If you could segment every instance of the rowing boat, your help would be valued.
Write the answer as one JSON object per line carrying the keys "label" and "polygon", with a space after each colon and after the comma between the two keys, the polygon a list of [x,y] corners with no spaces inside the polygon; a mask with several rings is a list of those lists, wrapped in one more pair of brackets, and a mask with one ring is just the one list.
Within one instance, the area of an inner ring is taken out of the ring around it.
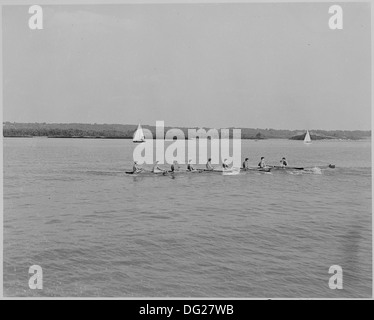
{"label": "rowing boat", "polygon": [[277,170],[304,170],[304,167],[290,167],[286,166],[288,167],[280,166],[270,166],[272,169]]}
{"label": "rowing boat", "polygon": [[242,173],[243,172],[250,171],[267,172],[269,172],[274,168],[270,167],[261,168],[257,167],[250,167],[248,168],[241,168]]}
{"label": "rowing boat", "polygon": [[191,171],[185,170],[174,171],[174,172],[170,171],[166,171],[154,172],[147,170],[143,170],[139,172],[127,171],[125,173],[126,175],[141,176],[163,176],[179,174],[211,174],[236,175],[240,173],[241,172],[252,172],[256,171],[261,172],[270,172],[272,168],[261,168],[255,167],[257,168],[251,168],[245,169],[241,168],[219,169],[210,170],[204,169],[196,169]]}
{"label": "rowing boat", "polygon": [[268,166],[271,168],[275,170],[306,170],[315,168],[324,169],[332,169],[336,167],[335,165],[329,164],[330,165],[323,166],[305,167],[295,167],[285,166],[287,167],[281,166]]}
{"label": "rowing boat", "polygon": [[174,172],[170,171],[166,171],[154,172],[148,170],[144,170],[135,173],[131,171],[124,172],[128,175],[139,176],[163,176],[183,174],[211,174],[232,175],[236,175],[240,173],[252,172],[256,172],[269,173],[273,170],[301,171],[306,170],[310,170],[314,168],[324,169],[335,168],[335,165],[330,165],[325,166],[305,167],[295,167],[269,166],[265,168],[254,167],[250,167],[245,169],[244,168],[216,169],[212,170],[202,169],[196,169],[191,171],[185,170],[174,171]]}
{"label": "rowing boat", "polygon": [[233,172],[233,170],[220,170],[222,169],[215,170],[211,170],[197,169],[191,171],[187,170],[169,171],[154,172],[146,170],[145,170],[138,172],[126,171],[125,173],[128,175],[132,175],[136,176],[141,175],[154,175],[158,176],[163,175],[163,176],[167,175],[182,174],[198,174],[202,173],[204,174],[208,174],[212,173],[212,174],[216,173],[220,174]]}

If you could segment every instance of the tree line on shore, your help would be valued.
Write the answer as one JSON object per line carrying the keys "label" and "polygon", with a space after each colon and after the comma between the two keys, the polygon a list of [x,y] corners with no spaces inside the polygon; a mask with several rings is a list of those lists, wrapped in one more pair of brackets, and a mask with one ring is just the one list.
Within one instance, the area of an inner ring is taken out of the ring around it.
{"label": "tree line on shore", "polygon": [[[71,123],[67,124],[59,123],[25,123],[3,122],[3,137],[39,137],[62,138],[100,138],[123,139],[132,139],[137,127],[136,125],[108,124],[91,124]],[[305,134],[305,130],[284,130],[270,129],[241,128],[241,139],[253,139],[257,140],[266,139],[289,139],[300,140],[304,139]],[[312,140],[327,139],[345,139],[354,140],[365,139],[371,137],[371,131],[348,131],[336,130],[332,131],[320,130],[310,130],[311,134]],[[153,126],[143,126],[144,129],[148,129],[155,138],[157,129]],[[180,128],[183,132],[186,138],[188,137],[188,128]],[[173,128],[165,128],[165,132]],[[230,137],[232,137],[232,130],[230,130]],[[206,131],[210,128],[204,128]]]}

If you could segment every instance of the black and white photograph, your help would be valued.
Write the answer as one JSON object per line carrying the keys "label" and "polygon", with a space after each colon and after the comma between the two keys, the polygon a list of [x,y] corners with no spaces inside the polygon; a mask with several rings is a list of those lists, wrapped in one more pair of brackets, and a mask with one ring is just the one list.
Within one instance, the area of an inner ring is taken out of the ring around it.
{"label": "black and white photograph", "polygon": [[[30,298],[215,299],[371,299],[373,294],[372,217],[372,2],[284,2],[220,1],[183,2],[129,1],[68,3],[48,1],[37,3],[16,1],[1,3],[2,143],[3,167],[2,178],[3,298]],[[141,315],[156,314],[173,317],[173,308],[158,309],[145,305],[137,311]],[[191,305],[177,311],[185,315],[204,314],[202,310]],[[233,314],[232,305],[210,311],[216,314]]]}

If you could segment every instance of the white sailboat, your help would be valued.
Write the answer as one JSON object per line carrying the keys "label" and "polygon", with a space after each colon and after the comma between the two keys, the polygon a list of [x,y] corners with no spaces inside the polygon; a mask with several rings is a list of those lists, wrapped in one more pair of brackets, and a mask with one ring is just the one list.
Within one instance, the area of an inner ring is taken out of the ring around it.
{"label": "white sailboat", "polygon": [[140,124],[139,125],[135,133],[134,132],[133,142],[136,143],[141,143],[145,142],[145,138],[143,130]]}
{"label": "white sailboat", "polygon": [[307,131],[304,139],[304,143],[306,144],[310,144],[312,142],[308,129]]}

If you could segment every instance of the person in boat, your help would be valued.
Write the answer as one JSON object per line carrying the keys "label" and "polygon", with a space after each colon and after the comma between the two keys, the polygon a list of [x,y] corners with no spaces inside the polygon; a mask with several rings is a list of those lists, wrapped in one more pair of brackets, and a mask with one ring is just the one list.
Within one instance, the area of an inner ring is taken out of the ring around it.
{"label": "person in boat", "polygon": [[211,162],[212,160],[213,159],[209,158],[207,163],[206,166],[206,170],[211,171],[215,170],[214,169],[214,167],[213,167]]}
{"label": "person in boat", "polygon": [[243,168],[244,170],[248,170],[249,168],[249,158],[245,158],[245,161],[243,163]]}
{"label": "person in boat", "polygon": [[259,164],[257,165],[261,168],[265,168],[266,167],[265,158],[263,157],[261,157],[261,160]]}
{"label": "person in boat", "polygon": [[176,161],[175,160],[171,166],[171,172],[174,172],[179,171],[180,168],[178,162]]}
{"label": "person in boat", "polygon": [[138,173],[143,171],[143,169],[139,166],[137,161],[134,161],[133,169],[133,173]]}
{"label": "person in boat", "polygon": [[166,171],[162,169],[159,167],[159,161],[156,161],[156,162],[152,170],[153,173],[159,173],[163,172],[162,173]]}
{"label": "person in boat", "polygon": [[284,156],[280,162],[281,163],[281,167],[285,167],[284,168],[288,166],[288,163],[285,157]]}
{"label": "person in boat", "polygon": [[227,159],[224,159],[224,161],[222,165],[224,170],[230,169],[229,168],[229,167],[227,163]]}
{"label": "person in boat", "polygon": [[191,162],[192,164],[192,160],[189,160],[187,167],[187,171],[195,171],[195,170],[192,165]]}

